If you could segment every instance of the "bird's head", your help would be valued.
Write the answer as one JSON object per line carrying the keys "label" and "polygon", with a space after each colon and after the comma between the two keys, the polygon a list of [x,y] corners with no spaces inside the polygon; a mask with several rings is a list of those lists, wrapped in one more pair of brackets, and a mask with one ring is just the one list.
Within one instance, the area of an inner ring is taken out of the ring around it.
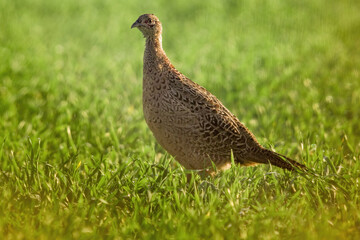
{"label": "bird's head", "polygon": [[131,28],[138,28],[143,34],[145,38],[152,37],[154,37],[158,35],[161,35],[162,29],[161,23],[157,17],[153,14],[143,14],[132,24]]}

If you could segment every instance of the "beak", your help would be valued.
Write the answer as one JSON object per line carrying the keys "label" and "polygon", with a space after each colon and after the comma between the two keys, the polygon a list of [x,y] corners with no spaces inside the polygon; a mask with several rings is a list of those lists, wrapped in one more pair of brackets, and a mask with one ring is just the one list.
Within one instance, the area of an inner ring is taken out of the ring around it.
{"label": "beak", "polygon": [[135,21],[131,26],[131,28],[139,27],[141,24],[137,21]]}

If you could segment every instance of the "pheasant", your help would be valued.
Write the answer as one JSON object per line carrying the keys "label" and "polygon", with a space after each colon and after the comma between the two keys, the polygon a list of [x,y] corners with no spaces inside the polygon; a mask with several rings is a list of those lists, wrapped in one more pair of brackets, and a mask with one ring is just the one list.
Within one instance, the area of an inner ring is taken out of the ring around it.
{"label": "pheasant", "polygon": [[145,121],[159,144],[181,164],[187,169],[205,171],[211,171],[213,163],[219,171],[231,167],[231,155],[234,162],[244,166],[251,166],[268,163],[287,170],[308,170],[305,166],[285,156],[262,147],[258,142],[255,137],[217,98],[204,88],[190,80],[173,66],[162,48],[162,24],[154,14],[143,14],[132,24],[131,28],[138,28],[142,33],[146,41],[143,63],[143,110]]}

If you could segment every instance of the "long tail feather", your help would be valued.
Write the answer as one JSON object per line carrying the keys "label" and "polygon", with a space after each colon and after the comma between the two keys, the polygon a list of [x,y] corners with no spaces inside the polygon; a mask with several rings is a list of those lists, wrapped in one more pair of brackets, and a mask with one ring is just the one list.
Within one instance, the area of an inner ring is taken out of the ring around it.
{"label": "long tail feather", "polygon": [[309,170],[306,166],[298,162],[283,155],[264,148],[263,148],[261,152],[261,154],[256,154],[256,156],[252,156],[250,160],[257,163],[269,164],[285,169],[292,171],[296,170],[297,169],[305,171]]}
{"label": "long tail feather", "polygon": [[266,149],[268,159],[267,159],[270,163],[271,164],[281,168],[293,171],[293,170],[298,169],[306,171],[309,169],[306,166],[296,161],[278,153],[271,151]]}

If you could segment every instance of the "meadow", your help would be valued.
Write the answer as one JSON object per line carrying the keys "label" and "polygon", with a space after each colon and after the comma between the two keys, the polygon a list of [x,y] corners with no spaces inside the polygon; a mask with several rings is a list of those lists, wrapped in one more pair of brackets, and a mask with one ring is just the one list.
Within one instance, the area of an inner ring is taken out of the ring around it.
{"label": "meadow", "polygon": [[[65,0],[0,0],[0,239],[360,239],[360,68],[360,1],[356,0],[268,0],[185,1]],[[176,68],[217,96],[255,135],[262,145],[297,160],[315,171],[316,175],[293,173],[267,165],[246,168],[234,166],[212,178],[203,178],[184,169],[156,143],[143,118],[142,109],[142,60],[145,42],[140,32],[129,27],[142,13],[155,13],[163,23],[163,47]],[[193,176],[187,182],[187,173]]]}

